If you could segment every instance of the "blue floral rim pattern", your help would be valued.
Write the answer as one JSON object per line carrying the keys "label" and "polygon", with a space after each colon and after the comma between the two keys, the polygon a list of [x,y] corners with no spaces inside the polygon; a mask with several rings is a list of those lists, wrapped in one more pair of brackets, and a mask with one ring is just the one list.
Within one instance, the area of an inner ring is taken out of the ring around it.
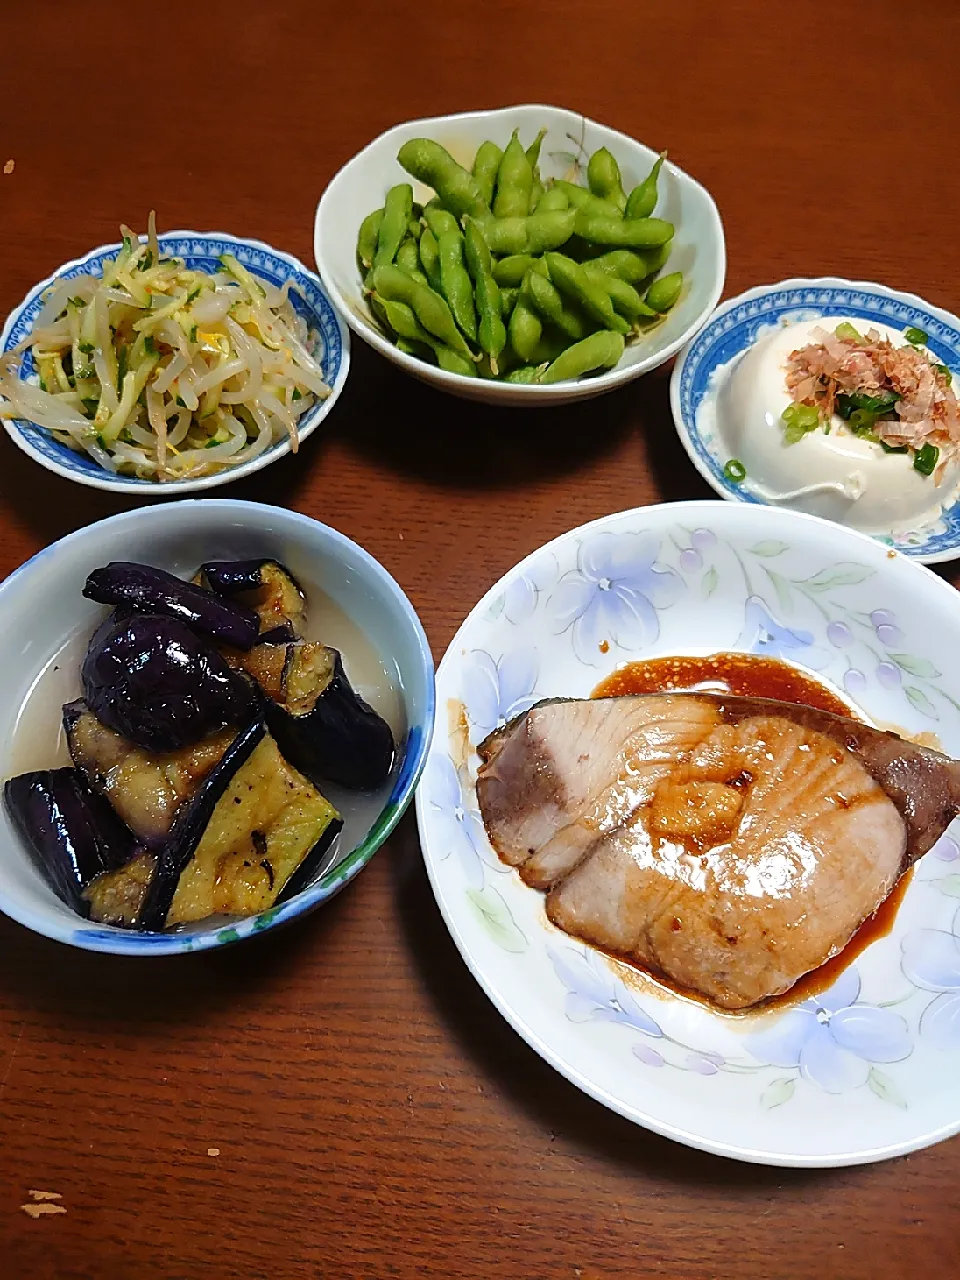
{"label": "blue floral rim pattern", "polygon": [[[335,387],[345,364],[345,329],[318,278],[296,259],[259,242],[220,234],[175,231],[158,236],[164,254],[183,259],[189,269],[211,271],[216,269],[220,255],[231,252],[249,270],[279,287],[292,278],[302,293],[292,290],[289,301],[320,339],[315,353],[328,386]],[[35,287],[8,320],[0,340],[0,351],[7,352],[28,336],[42,308],[47,290],[59,281],[91,274],[102,275],[104,261],[115,257],[122,245],[102,246],[66,265]],[[91,458],[68,448],[32,423],[18,419],[10,424],[35,453],[80,476],[106,477],[107,473]],[[120,488],[157,490],[155,481],[110,474],[109,479]],[[300,434],[305,435],[324,413],[327,402],[320,402],[301,419]],[[21,362],[21,374],[28,377],[33,371],[32,354],[26,351]],[[267,458],[288,450],[287,441],[279,441],[264,452]],[[179,488],[175,480],[164,486],[167,491]],[[244,475],[243,464],[233,474]]]}
{"label": "blue floral rim pattern", "polygon": [[[702,473],[725,498],[759,505],[762,501],[726,477],[723,469],[729,458],[717,455],[703,438],[698,427],[698,412],[713,373],[752,346],[762,329],[786,317],[814,319],[824,315],[841,315],[903,329],[914,326],[927,332],[929,351],[956,375],[960,374],[960,321],[910,295],[898,294],[881,286],[830,281],[790,281],[781,286],[755,289],[722,305],[682,354],[675,371],[672,392],[674,414],[681,439]],[[932,562],[960,556],[960,501],[944,512],[939,526],[918,541],[883,539],[905,555]]]}

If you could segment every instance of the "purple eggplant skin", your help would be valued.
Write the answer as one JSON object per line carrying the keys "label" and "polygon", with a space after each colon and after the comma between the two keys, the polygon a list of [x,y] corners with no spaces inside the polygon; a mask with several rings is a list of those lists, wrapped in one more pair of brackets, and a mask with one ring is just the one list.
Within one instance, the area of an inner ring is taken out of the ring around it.
{"label": "purple eggplant skin", "polygon": [[264,698],[267,724],[282,755],[315,785],[331,781],[350,789],[367,790],[380,786],[390,774],[396,748],[390,727],[353,689],[344,673],[340,653],[331,650],[336,655],[333,675],[309,712],[297,716],[269,698]]}
{"label": "purple eggplant skin", "polygon": [[221,760],[206,779],[193,799],[177,817],[167,845],[161,853],[143,905],[137,927],[149,931],[161,931],[164,927],[181,875],[192,858],[217,805],[237,771],[244,765],[266,734],[266,725],[259,714],[242,729]]}
{"label": "purple eggplant skin", "polygon": [[259,620],[254,610],[239,602],[225,599],[199,585],[185,581],[159,568],[131,562],[112,562],[88,575],[83,591],[85,597],[104,604],[128,605],[153,614],[163,614],[187,624],[195,631],[235,648],[250,649],[259,639]]}
{"label": "purple eggplant skin", "polygon": [[[302,586],[283,563],[272,558],[262,558],[237,561],[205,562],[198,570],[199,579],[219,596],[230,597],[259,591],[265,584],[264,569],[272,568],[286,580],[286,584],[299,598],[299,613],[303,612],[304,592]],[[291,619],[266,630],[261,630],[257,643],[279,644],[291,642],[299,638],[295,622]]]}
{"label": "purple eggplant skin", "polygon": [[10,815],[47,879],[60,898],[79,914],[87,916],[90,905],[81,896],[84,888],[101,873],[121,867],[137,853],[137,842],[106,801],[91,790],[77,770],[68,767],[27,773],[8,780],[4,787],[4,799]]}
{"label": "purple eggplant skin", "polygon": [[311,884],[328,869],[324,865],[325,856],[330,850],[343,828],[343,819],[336,819],[329,824],[318,842],[288,879],[273,905],[278,906],[290,900]]}
{"label": "purple eggplant skin", "polygon": [[110,616],[91,639],[81,670],[84,699],[92,712],[107,726],[146,750],[159,753],[180,750],[219,728],[244,721],[255,696],[245,678],[230,670],[223,658],[177,619],[159,614],[135,613],[127,617]]}

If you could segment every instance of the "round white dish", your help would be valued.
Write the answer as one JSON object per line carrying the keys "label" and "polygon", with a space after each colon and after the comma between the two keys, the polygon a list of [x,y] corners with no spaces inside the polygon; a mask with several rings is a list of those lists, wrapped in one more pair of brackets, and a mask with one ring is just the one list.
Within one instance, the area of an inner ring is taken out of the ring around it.
{"label": "round white dish", "polygon": [[[369,699],[385,684],[396,707],[397,760],[382,793],[343,793],[335,798],[345,818],[336,860],[315,882],[283,904],[242,920],[214,919],[160,933],[143,933],[102,925],[80,917],[53,892],[15,831],[5,805],[0,805],[0,911],[46,937],[86,949],[130,955],[161,955],[208,949],[255,935],[315,908],[341,890],[361,871],[395,826],[411,798],[424,763],[434,723],[433,661],[417,615],[396,581],[366,551],[340,533],[305,516],[265,504],[224,499],[213,502],[198,500],[144,507],[88,525],[40,552],[0,585],[0,779],[70,761],[49,759],[46,743],[56,752],[61,703],[79,695],[78,662],[105,609],[80,594],[88,573],[120,555],[188,577],[202,560],[271,557],[286,563],[306,591],[308,608],[320,592],[345,618],[347,636],[370,647],[366,673],[356,646],[338,639],[348,676]],[[42,748],[24,740],[43,728]],[[35,685],[43,691],[38,708],[30,695]],[[377,707],[390,718],[387,705]]]}
{"label": "round white dish", "polygon": [[[739,457],[721,432],[715,408],[720,398],[732,391],[738,363],[760,339],[773,338],[783,326],[841,316],[901,332],[911,326],[927,332],[929,351],[954,374],[956,391],[960,374],[960,319],[916,296],[875,284],[828,277],[815,279],[793,279],[756,287],[724,302],[680,355],[671,376],[671,403],[676,429],[691,460],[710,485],[725,499],[749,503],[771,502],[752,488],[749,458]],[[871,535],[909,556],[930,564],[960,556],[960,500],[956,492],[956,468],[944,483],[945,508],[922,525],[908,513]],[[936,509],[938,496],[932,477],[924,481],[911,470],[904,456],[875,457],[867,460],[875,475],[879,466],[902,477],[914,507],[923,482],[931,487],[931,505]],[[847,518],[831,495],[819,492],[776,503],[781,509],[804,510],[846,523],[855,519],[852,507]],[[797,486],[811,482],[809,454],[813,441],[811,437],[788,449],[778,466],[782,479],[795,468]],[[850,471],[864,471],[865,454],[874,454],[878,447],[847,436],[842,447]],[[740,485],[724,474],[724,467],[733,455],[746,465],[747,477]],[[817,446],[826,444],[818,433]]]}
{"label": "round white dish", "polygon": [[793,1166],[836,1166],[880,1160],[933,1143],[960,1130],[960,843],[948,834],[917,866],[889,936],[875,940],[826,992],[803,1003],[741,1015],[725,1014],[667,991],[559,931],[546,918],[542,894],[527,887],[490,849],[476,805],[476,746],[494,727],[548,696],[586,697],[618,664],[643,657],[735,650],[780,657],[819,675],[882,726],[936,735],[945,752],[960,755],[960,675],[953,660],[960,621],[960,596],[934,574],[877,542],[816,518],[759,506],[710,502],[674,503],[616,514],[571,531],[533,553],[502,578],[471,611],[442,660],[437,677],[437,729],[416,801],[425,862],[444,919],[469,968],[502,1014],[532,1047],[579,1088],[638,1124],[693,1146],[746,1161]]}
{"label": "round white dish", "polygon": [[[169,231],[158,236],[163,253],[184,259],[189,269],[216,271],[220,254],[231,253],[248,269],[279,287],[292,278],[300,290],[291,292],[291,304],[305,318],[314,338],[314,353],[332,393],[305,414],[298,425],[301,444],[334,408],[349,373],[349,333],[316,276],[295,258],[254,239],[240,238],[219,232]],[[59,476],[99,489],[152,498],[181,498],[184,494],[210,489],[257,472],[291,451],[288,438],[275,443],[255,458],[209,476],[162,482],[109,473],[87,454],[70,449],[37,425],[18,419],[2,419],[9,437],[31,458]],[[8,351],[29,335],[49,287],[82,274],[102,275],[104,259],[116,257],[120,244],[99,246],[80,258],[67,263],[35,287],[9,316],[0,335],[0,352]],[[21,377],[33,373],[32,354],[27,350],[20,361]]]}
{"label": "round white dish", "polygon": [[[646,176],[658,154],[648,146],[573,111],[538,103],[409,121],[384,132],[344,166],[328,185],[317,207],[313,250],[321,280],[350,327],[378,352],[413,376],[454,394],[491,403],[531,406],[557,404],[598,395],[621,385],[667,361],[692,337],[717,303],[724,282],[726,261],[723,229],[715,203],[704,188],[671,162],[662,167],[657,215],[676,224],[674,247],[666,270],[683,270],[688,282],[677,305],[649,336],[629,345],[616,369],[580,381],[546,386],[521,386],[450,374],[398,350],[375,325],[364,297],[356,259],[357,234],[363,217],[380,206],[389,187],[411,179],[396,159],[401,144],[410,138],[427,136],[443,144],[459,162],[469,167],[479,144],[488,138],[504,145],[517,127],[523,141],[531,141],[542,126],[548,130],[541,149],[540,167],[544,178],[563,178],[597,149],[606,145],[619,163],[627,190]],[[425,201],[433,192],[414,182],[414,199]]]}

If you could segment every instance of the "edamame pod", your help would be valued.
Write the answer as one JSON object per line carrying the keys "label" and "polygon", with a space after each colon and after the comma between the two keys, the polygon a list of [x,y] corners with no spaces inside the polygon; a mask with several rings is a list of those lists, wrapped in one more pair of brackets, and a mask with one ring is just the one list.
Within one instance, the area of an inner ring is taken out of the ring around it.
{"label": "edamame pod", "polygon": [[657,202],[658,192],[658,180],[667,152],[662,152],[647,177],[631,191],[627,200],[625,210],[625,218],[632,219],[647,217],[652,214]]}
{"label": "edamame pod", "polygon": [[493,214],[498,218],[525,216],[529,213],[530,194],[533,182],[533,169],[524,149],[519,141],[518,130],[514,130],[509,143],[503,153],[497,176],[496,191],[492,207]]}
{"label": "edamame pod", "polygon": [[636,219],[608,218],[581,211],[576,214],[575,231],[583,240],[599,245],[624,248],[644,248],[660,246],[672,238],[674,231],[673,224],[653,217]]}
{"label": "edamame pod", "polygon": [[379,227],[377,246],[373,261],[375,267],[389,264],[395,260],[398,250],[407,233],[408,224],[411,218],[413,201],[412,188],[409,183],[401,183],[391,188],[387,194],[384,207],[384,214]]}
{"label": "edamame pod", "polygon": [[526,365],[513,370],[502,380],[506,383],[516,385],[529,385],[535,382],[539,374],[543,372],[543,365]]}
{"label": "edamame pod", "polygon": [[437,291],[441,289],[438,247],[437,239],[429,227],[424,227],[419,242],[419,261],[431,287]]}
{"label": "edamame pod", "polygon": [[525,276],[521,291],[532,307],[538,311],[544,320],[551,324],[570,341],[577,341],[587,334],[588,328],[580,314],[565,305],[562,296],[550,279],[535,269],[531,269]]}
{"label": "edamame pod", "polygon": [[570,206],[575,209],[595,216],[619,219],[622,215],[621,210],[613,203],[596,195],[591,191],[576,184],[562,180],[556,180],[553,189],[562,191],[567,198]]}
{"label": "edamame pod", "polygon": [[594,195],[612,204],[621,212],[625,209],[627,198],[623,188],[619,166],[615,158],[607,148],[603,147],[594,152],[589,159],[587,173],[589,188]]}
{"label": "edamame pod", "polygon": [[498,287],[493,277],[491,255],[479,225],[473,218],[464,218],[464,244],[467,266],[475,285],[475,293],[478,318],[478,343],[489,359],[491,371],[495,376],[498,372],[497,359],[506,344],[506,330],[502,318]]}
{"label": "edamame pod", "polygon": [[619,278],[629,284],[634,284],[644,279],[656,269],[649,266],[648,255],[629,250],[611,250],[590,260],[588,266],[593,271],[601,271]]}
{"label": "edamame pod", "polygon": [[545,192],[544,186],[538,175],[535,172],[528,207],[528,212],[532,214],[539,208],[540,202]]}
{"label": "edamame pod", "polygon": [[459,224],[455,216],[439,204],[432,201],[424,207],[423,219],[439,243],[443,235],[452,230],[459,232]]}
{"label": "edamame pod", "polygon": [[654,318],[658,313],[645,303],[635,288],[615,274],[607,272],[602,268],[597,268],[593,262],[583,264],[583,269],[589,277],[607,292],[615,309],[629,321]]}
{"label": "edamame pod", "polygon": [[457,163],[445,148],[429,138],[408,139],[398,151],[398,160],[402,167],[415,178],[433,188],[443,204],[458,217],[485,212],[487,207],[476,180],[472,174]]}
{"label": "edamame pod", "polygon": [[384,209],[380,208],[368,214],[361,224],[358,235],[357,250],[358,261],[363,271],[369,270],[373,263],[378,244],[379,231],[384,215]]}
{"label": "edamame pod", "polygon": [[526,273],[539,260],[528,254],[516,254],[501,259],[493,264],[493,276],[499,286],[513,286],[521,284]]}
{"label": "edamame pod", "polygon": [[371,281],[374,291],[386,301],[405,302],[412,310],[423,328],[454,350],[471,359],[473,355],[463,336],[458,329],[446,301],[426,285],[418,282],[398,267],[390,265],[374,268]]}
{"label": "edamame pod", "polygon": [[613,368],[622,356],[624,349],[624,339],[622,335],[608,330],[600,330],[569,347],[557,357],[540,376],[538,380],[541,384],[547,385],[563,381],[576,379],[587,373],[606,368]]}
{"label": "edamame pod", "polygon": [[440,289],[448,303],[457,325],[471,342],[477,342],[477,327],[473,285],[463,261],[463,238],[455,221],[453,227],[447,230],[439,237],[438,248],[440,279]]}
{"label": "edamame pod", "polygon": [[539,343],[542,333],[542,324],[539,314],[527,304],[526,300],[521,296],[514,307],[509,321],[509,337],[513,348],[523,363],[530,363]]}
{"label": "edamame pod", "polygon": [[569,238],[573,230],[576,214],[573,209],[564,211],[540,212],[524,217],[498,218],[490,216],[477,221],[490,251],[499,255],[536,254],[561,247]]}
{"label": "edamame pod", "polygon": [[547,132],[547,128],[541,128],[533,142],[526,148],[526,155],[531,166],[536,170],[539,162],[539,158],[542,144]]}
{"label": "edamame pod", "polygon": [[489,208],[493,202],[498,172],[503,154],[500,147],[492,141],[486,141],[481,144],[476,153],[473,165],[473,174],[485,204]]}
{"label": "edamame pod", "polygon": [[645,301],[656,313],[664,313],[672,308],[678,300],[683,284],[683,273],[678,271],[655,280],[649,287],[645,296]]}
{"label": "edamame pod", "polygon": [[559,253],[548,253],[546,258],[551,280],[561,292],[578,304],[585,312],[607,328],[625,335],[629,332],[630,325],[615,311],[609,294],[604,287],[589,276],[581,265]]}
{"label": "edamame pod", "polygon": [[421,269],[418,243],[408,236],[401,244],[396,255],[396,266],[414,279],[423,284],[427,283],[426,277]]}
{"label": "edamame pod", "polygon": [[464,376],[477,377],[477,367],[473,360],[469,360],[443,344],[437,343],[434,349],[439,367],[447,372]]}
{"label": "edamame pod", "polygon": [[566,210],[569,206],[569,200],[565,192],[555,184],[545,191],[538,204],[538,211],[542,213]]}
{"label": "edamame pod", "polygon": [[516,304],[520,291],[518,286],[499,287],[501,309],[501,314],[505,322],[508,320]]}

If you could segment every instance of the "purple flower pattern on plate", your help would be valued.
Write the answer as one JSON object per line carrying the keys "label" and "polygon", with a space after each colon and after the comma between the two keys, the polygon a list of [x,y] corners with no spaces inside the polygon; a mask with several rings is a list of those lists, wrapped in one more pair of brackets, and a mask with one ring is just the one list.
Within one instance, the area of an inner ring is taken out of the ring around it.
{"label": "purple flower pattern on plate", "polygon": [[660,629],[657,611],[675,603],[684,590],[684,581],[676,571],[659,564],[660,539],[649,533],[612,534],[603,532],[585,540],[579,548],[577,569],[564,575],[550,599],[550,610],[560,633],[571,630],[574,653],[583,664],[597,666],[603,661],[602,642],[635,653],[657,640]]}
{"label": "purple flower pattern on plate", "polygon": [[807,630],[792,629],[779,622],[762,599],[752,594],[746,601],[744,625],[735,647],[759,655],[792,661],[814,669],[819,669],[829,659],[815,644],[815,636]]}
{"label": "purple flower pattern on plate", "polygon": [[529,709],[537,699],[534,691],[538,673],[538,660],[536,650],[528,647],[522,647],[510,651],[497,660],[483,650],[474,650],[465,661],[462,682],[462,696],[472,728],[471,740],[476,744],[507,721]]}

